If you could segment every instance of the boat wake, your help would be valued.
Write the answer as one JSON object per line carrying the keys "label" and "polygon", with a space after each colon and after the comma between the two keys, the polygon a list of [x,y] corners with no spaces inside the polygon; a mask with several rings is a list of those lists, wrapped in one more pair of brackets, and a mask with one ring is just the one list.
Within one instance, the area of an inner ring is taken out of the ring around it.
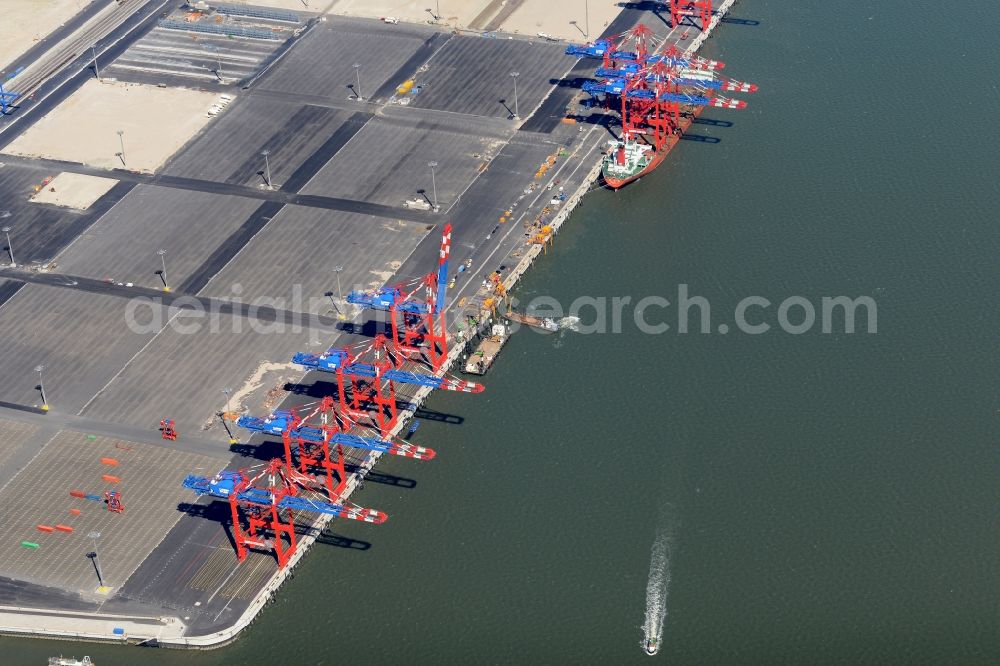
{"label": "boat wake", "polygon": [[667,615],[667,601],[671,576],[670,567],[670,553],[672,538],[670,530],[661,528],[657,533],[652,549],[647,587],[646,612],[643,626],[644,638],[641,646],[648,655],[655,655],[661,647],[664,627]]}
{"label": "boat wake", "polygon": [[579,331],[580,318],[575,316],[567,316],[559,319],[557,322],[559,330]]}

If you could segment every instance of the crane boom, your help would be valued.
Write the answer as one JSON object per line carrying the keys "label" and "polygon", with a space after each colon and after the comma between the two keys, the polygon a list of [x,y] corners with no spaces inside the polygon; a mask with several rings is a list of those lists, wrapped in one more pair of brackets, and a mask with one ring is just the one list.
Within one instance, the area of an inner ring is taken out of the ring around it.
{"label": "crane boom", "polygon": [[[668,55],[649,55],[644,60],[644,64],[662,63],[669,66],[688,67],[699,69],[720,70],[725,68],[725,63],[721,61],[704,59],[699,57],[687,58]],[[629,51],[615,51],[610,53],[611,60],[621,60],[637,62],[641,60],[638,53]]]}
{"label": "crane boom", "polygon": [[437,292],[433,306],[433,311],[435,315],[440,314],[443,310],[446,297],[448,266],[450,254],[452,230],[452,226],[450,222],[445,225],[443,230],[442,239],[439,254],[439,259],[437,277]]}
{"label": "crane boom", "polygon": [[183,486],[201,495],[207,495],[228,500],[235,494],[236,500],[248,504],[267,507],[275,505],[280,509],[298,510],[378,524],[388,519],[385,513],[371,509],[360,507],[350,507],[288,494],[279,495],[267,490],[250,487],[238,490],[242,477],[239,472],[223,472],[212,479],[189,474],[183,481]]}
{"label": "crane boom", "polygon": [[[680,86],[687,86],[734,92],[755,93],[759,87],[755,84],[714,76],[709,72],[704,72],[696,70],[683,70],[677,75],[648,73],[645,77],[647,81],[666,80]],[[619,78],[624,74],[637,74],[638,70],[631,71],[625,68],[602,68],[595,70],[595,75],[600,78]]]}
{"label": "crane boom", "polygon": [[359,363],[345,363],[347,354],[342,350],[331,350],[325,354],[319,355],[304,353],[296,353],[291,361],[311,369],[334,373],[339,371],[356,377],[381,378],[399,383],[419,385],[436,389],[475,393],[481,393],[485,387],[477,383],[443,378],[432,375],[421,374],[398,370],[388,370],[380,373],[374,365]]}
{"label": "crane boom", "polygon": [[427,314],[430,308],[426,304],[416,301],[404,300],[406,297],[398,287],[384,287],[373,291],[353,290],[347,295],[346,302],[369,309],[388,311],[394,307],[401,312],[419,315]]}
{"label": "crane boom", "polygon": [[668,101],[695,106],[703,106],[734,109],[742,109],[746,107],[746,102],[722,97],[711,97],[664,92],[657,95],[653,90],[645,89],[633,89],[626,91],[626,79],[609,79],[602,82],[594,81],[588,81],[583,84],[582,89],[591,94],[605,94],[620,95],[624,94],[631,99],[639,99]]}
{"label": "crane boom", "polygon": [[565,49],[565,54],[582,58],[603,58],[611,47],[611,41],[606,39],[601,39],[592,43],[581,45],[571,44]]}
{"label": "crane boom", "polygon": [[664,54],[658,55],[648,55],[642,59],[637,51],[614,50],[609,40],[599,40],[593,43],[582,45],[571,44],[565,49],[565,54],[582,58],[605,58],[616,61],[625,61],[629,64],[622,66],[634,66],[636,72],[641,60],[648,64],[661,62],[670,66],[689,67],[700,69],[720,70],[725,68],[725,62],[697,57],[689,58]]}
{"label": "crane boom", "polygon": [[[422,460],[430,460],[436,456],[436,452],[432,449],[407,443],[397,443],[390,440],[360,436],[336,431],[329,439],[330,442],[344,446]],[[282,436],[286,431],[291,436],[310,442],[319,443],[324,442],[326,434],[323,429],[310,426],[291,427],[291,413],[279,411],[266,418],[242,416],[237,420],[237,425],[248,430]]]}

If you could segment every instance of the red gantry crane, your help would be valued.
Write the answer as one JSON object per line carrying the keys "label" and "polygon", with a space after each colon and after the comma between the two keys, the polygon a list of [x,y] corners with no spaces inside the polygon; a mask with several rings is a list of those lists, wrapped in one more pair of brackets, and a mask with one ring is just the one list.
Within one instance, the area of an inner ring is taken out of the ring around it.
{"label": "red gantry crane", "polygon": [[344,448],[352,448],[423,460],[433,459],[436,454],[434,450],[406,442],[354,434],[347,432],[356,424],[336,412],[334,398],[327,396],[303,417],[297,409],[279,410],[264,418],[242,415],[236,424],[251,431],[281,436],[284,446],[286,469],[302,474],[318,473],[321,477],[314,479],[325,487],[327,498],[338,500],[347,484],[347,475]]}
{"label": "red gantry crane", "polygon": [[[689,23],[698,28],[703,32],[708,29],[713,13],[712,0],[670,0],[670,10],[672,26],[675,27],[681,26],[685,19],[690,19]],[[700,25],[695,21],[695,17],[700,20]]]}
{"label": "red gantry crane", "polygon": [[[389,312],[393,348],[399,358],[412,358],[426,352],[432,369],[436,372],[442,368],[447,358],[447,324],[445,314],[448,266],[451,244],[452,224],[444,225],[438,259],[437,269],[419,280],[415,289],[407,292],[406,285],[385,287],[372,291],[353,290],[347,295],[347,302],[369,309]],[[416,297],[421,285],[424,289],[424,300]]]}
{"label": "red gantry crane", "polygon": [[224,471],[212,478],[190,475],[184,479],[183,485],[197,493],[227,500],[230,506],[233,525],[232,533],[239,562],[244,561],[252,549],[274,552],[280,568],[284,568],[297,548],[294,511],[301,511],[379,524],[388,519],[385,513],[371,509],[330,502],[311,497],[307,480],[288,472],[280,459],[273,459],[263,470],[253,476],[243,471]]}
{"label": "red gantry crane", "polygon": [[355,421],[371,417],[367,406],[374,406],[374,420],[383,436],[387,436],[398,420],[398,410],[395,384],[424,386],[434,389],[473,393],[481,393],[485,387],[474,382],[401,370],[391,358],[390,344],[385,336],[377,335],[371,345],[374,356],[374,363],[362,363],[359,357],[365,353],[355,355],[350,348],[332,349],[323,354],[296,353],[291,360],[307,368],[336,374],[340,413]]}

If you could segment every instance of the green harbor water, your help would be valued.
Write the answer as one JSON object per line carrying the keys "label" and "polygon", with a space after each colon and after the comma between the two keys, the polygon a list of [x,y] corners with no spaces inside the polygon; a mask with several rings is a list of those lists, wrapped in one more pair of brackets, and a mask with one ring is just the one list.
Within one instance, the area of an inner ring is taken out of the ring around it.
{"label": "green harbor water", "polygon": [[[995,663],[999,660],[1000,474],[996,285],[1000,282],[997,164],[996,22],[984,4],[937,14],[931,2],[798,3],[744,0],[731,15],[757,24],[726,23],[702,53],[727,61],[726,75],[760,84],[747,110],[705,113],[732,126],[697,124],[693,132],[713,141],[684,141],[655,173],[619,192],[592,192],[515,293],[522,303],[546,294],[567,305],[579,296],[677,299],[678,284],[711,303],[712,333],[677,333],[677,307],[648,309],[648,319],[672,324],[664,335],[638,332],[626,307],[621,334],[518,332],[486,379],[487,393],[435,396],[426,407],[450,418],[423,421],[415,440],[439,451],[433,463],[383,459],[377,471],[414,480],[412,489],[369,482],[356,501],[391,514],[384,526],[337,523],[336,534],[371,543],[367,551],[317,546],[246,634],[230,648],[200,653],[0,638],[3,664],[41,664],[49,654],[90,654],[99,665],[414,663],[649,663],[641,648],[651,547],[657,529],[670,526],[669,589],[659,662],[676,664]],[[796,336],[779,330],[778,303],[794,295],[815,303],[841,295],[875,300],[878,332],[845,334],[843,318]],[[773,329],[755,336],[736,331],[732,311],[747,296],[763,296],[774,304],[747,316]]]}

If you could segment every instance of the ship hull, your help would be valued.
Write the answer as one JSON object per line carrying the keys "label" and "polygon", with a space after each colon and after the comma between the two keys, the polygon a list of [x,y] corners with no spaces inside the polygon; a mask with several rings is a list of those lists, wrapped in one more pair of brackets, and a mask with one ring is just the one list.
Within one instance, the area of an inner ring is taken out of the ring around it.
{"label": "ship hull", "polygon": [[553,319],[533,316],[512,311],[508,311],[505,316],[509,319],[545,332],[553,333],[559,330],[558,324]]}
{"label": "ship hull", "polygon": [[623,178],[609,175],[606,170],[602,170],[602,174],[605,184],[615,190],[619,189],[627,184],[636,180],[656,169],[666,156],[669,151],[668,147],[657,151],[653,151],[653,156],[646,167],[629,176]]}
{"label": "ship hull", "polygon": [[[646,167],[634,174],[624,177],[617,177],[609,175],[606,169],[602,169],[602,176],[605,184],[611,188],[617,190],[651,172],[658,167],[669,153],[679,141],[681,136],[690,128],[694,118],[684,117],[680,123],[680,134],[670,136],[662,147],[654,152],[651,161]],[[694,117],[700,115],[703,107],[696,107],[693,112]]]}

